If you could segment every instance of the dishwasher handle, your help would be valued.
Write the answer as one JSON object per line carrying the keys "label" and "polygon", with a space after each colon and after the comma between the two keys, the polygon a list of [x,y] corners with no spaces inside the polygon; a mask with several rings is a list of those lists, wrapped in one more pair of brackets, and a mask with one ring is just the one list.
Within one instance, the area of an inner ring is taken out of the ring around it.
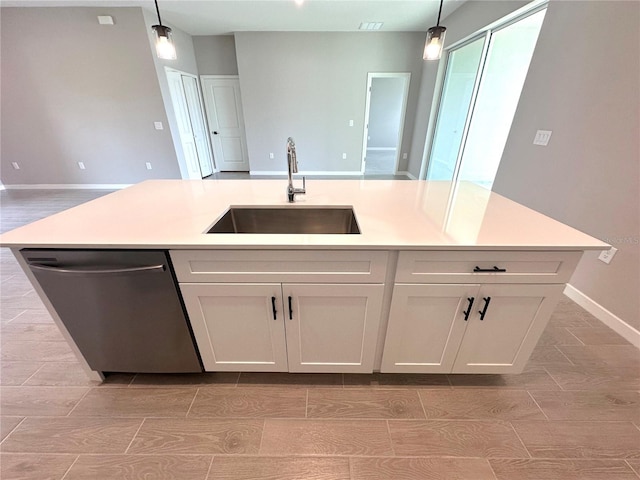
{"label": "dishwasher handle", "polygon": [[62,274],[83,275],[117,275],[135,273],[144,273],[163,272],[167,270],[165,264],[135,267],[115,268],[104,268],[90,269],[76,268],[78,269],[51,266],[38,264],[30,264],[30,269]]}

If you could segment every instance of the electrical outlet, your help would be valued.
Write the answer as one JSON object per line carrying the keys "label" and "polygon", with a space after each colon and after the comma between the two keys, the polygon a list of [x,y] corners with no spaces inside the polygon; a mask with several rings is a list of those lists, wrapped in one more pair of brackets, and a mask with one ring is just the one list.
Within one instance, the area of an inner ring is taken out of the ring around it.
{"label": "electrical outlet", "polygon": [[552,131],[540,130],[538,130],[534,139],[533,143],[534,145],[547,146],[549,142],[550,138],[552,134]]}
{"label": "electrical outlet", "polygon": [[78,162],[78,165],[79,169],[84,170],[85,168],[84,162]]}
{"label": "electrical outlet", "polygon": [[274,159],[274,153],[269,153],[269,157],[270,159]]}
{"label": "electrical outlet", "polygon": [[163,130],[163,126],[162,122],[156,121],[158,122],[154,122],[154,128],[157,130]]}
{"label": "electrical outlet", "polygon": [[146,162],[145,165],[146,163],[146,169],[148,170],[152,170],[152,166],[150,162]]}
{"label": "electrical outlet", "polygon": [[408,154],[407,153],[403,153],[402,158],[406,160],[408,158]]}
{"label": "electrical outlet", "polygon": [[347,159],[347,154],[345,153],[342,154],[342,159]]}
{"label": "electrical outlet", "polygon": [[614,247],[612,247],[608,250],[603,250],[600,254],[598,258],[598,259],[607,264],[610,264],[611,261],[614,256],[618,250]]}
{"label": "electrical outlet", "polygon": [[11,162],[12,167],[16,170],[19,170],[20,168],[19,164],[16,162]]}

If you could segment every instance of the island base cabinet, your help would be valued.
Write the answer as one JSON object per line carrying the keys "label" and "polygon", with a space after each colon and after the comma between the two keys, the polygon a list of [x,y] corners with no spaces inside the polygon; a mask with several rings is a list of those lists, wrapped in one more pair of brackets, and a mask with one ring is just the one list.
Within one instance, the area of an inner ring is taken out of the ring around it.
{"label": "island base cabinet", "polygon": [[287,362],[285,332],[281,291],[281,284],[228,284],[182,283],[180,288],[202,360],[206,371],[232,371],[287,372]]}
{"label": "island base cabinet", "polygon": [[396,284],[394,290],[381,367],[381,372],[408,373],[448,373],[452,371],[458,349],[468,323],[464,319],[469,298],[477,298],[480,285],[457,284],[453,285],[429,284]]}
{"label": "island base cabinet", "polygon": [[381,368],[381,372],[426,373],[521,373],[525,366],[563,290],[564,285],[537,285],[423,284],[396,284],[394,291]]}
{"label": "island base cabinet", "polygon": [[546,326],[551,315],[564,289],[564,285],[486,285],[480,289],[474,310],[474,315],[470,317],[453,368],[453,373],[483,373],[496,374],[521,373]]}
{"label": "island base cabinet", "polygon": [[384,286],[375,284],[236,284],[181,283],[180,287],[206,371],[251,371],[339,373],[372,373]]}
{"label": "island base cabinet", "polygon": [[376,284],[283,284],[283,295],[287,305],[286,331],[289,372],[356,373],[372,373],[380,319],[384,286]]}

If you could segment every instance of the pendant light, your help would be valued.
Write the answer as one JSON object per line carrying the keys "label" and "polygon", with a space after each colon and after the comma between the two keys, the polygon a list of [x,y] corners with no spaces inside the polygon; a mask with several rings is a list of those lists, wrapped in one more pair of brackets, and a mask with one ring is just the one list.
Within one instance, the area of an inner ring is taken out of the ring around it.
{"label": "pendant light", "polygon": [[440,4],[437,22],[437,25],[428,29],[423,58],[425,60],[440,60],[443,48],[446,30],[446,27],[439,25],[443,3],[444,0],[440,0]]}
{"label": "pendant light", "polygon": [[162,25],[157,0],[154,0],[158,18],[158,25],[153,25],[151,28],[155,31],[156,37],[156,44],[155,42],[157,57],[161,59],[174,60],[177,58],[175,46],[172,39],[171,30],[169,27]]}

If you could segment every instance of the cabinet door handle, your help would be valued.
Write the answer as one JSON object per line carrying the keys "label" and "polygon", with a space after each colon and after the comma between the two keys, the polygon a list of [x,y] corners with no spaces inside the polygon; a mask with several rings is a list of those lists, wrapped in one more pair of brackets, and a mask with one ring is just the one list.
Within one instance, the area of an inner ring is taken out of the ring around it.
{"label": "cabinet door handle", "polygon": [[292,296],[290,296],[288,297],[289,313],[289,318],[291,321],[293,316],[292,303]]}
{"label": "cabinet door handle", "polygon": [[484,320],[485,315],[487,311],[489,304],[491,300],[491,297],[483,297],[483,299],[485,302],[485,304],[483,310],[478,312],[479,314],[480,312],[480,320]]}
{"label": "cabinet door handle", "polygon": [[468,321],[469,316],[475,299],[474,297],[471,297],[467,298],[468,302],[469,302],[468,307],[466,311],[464,311],[464,320],[467,321]]}
{"label": "cabinet door handle", "polygon": [[273,319],[276,320],[277,320],[276,300],[276,299],[275,295],[271,297],[272,303]]}
{"label": "cabinet door handle", "polygon": [[495,272],[505,273],[507,270],[503,268],[500,268],[496,266],[493,266],[493,268],[487,269],[480,268],[479,266],[475,266],[474,270],[472,270],[476,273],[485,272],[497,273]]}

